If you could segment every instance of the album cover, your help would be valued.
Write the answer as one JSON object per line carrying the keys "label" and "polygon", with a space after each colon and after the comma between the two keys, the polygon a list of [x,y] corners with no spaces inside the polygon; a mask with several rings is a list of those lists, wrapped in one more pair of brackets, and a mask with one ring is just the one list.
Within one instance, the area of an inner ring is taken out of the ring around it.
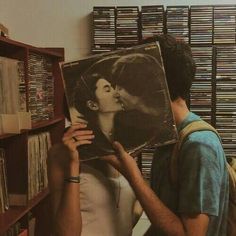
{"label": "album cover", "polygon": [[75,61],[61,63],[61,71],[63,79],[66,97],[72,123],[85,122],[88,128],[93,130],[95,137],[91,145],[83,145],[79,147],[80,155],[82,160],[86,160],[100,156],[115,153],[112,145],[113,141],[119,141],[129,154],[135,153],[148,146],[160,146],[176,142],[177,138],[177,132],[170,104],[170,100],[159,44],[157,43],[148,43],[148,44],[136,46],[129,48],[101,54],[95,55]]}

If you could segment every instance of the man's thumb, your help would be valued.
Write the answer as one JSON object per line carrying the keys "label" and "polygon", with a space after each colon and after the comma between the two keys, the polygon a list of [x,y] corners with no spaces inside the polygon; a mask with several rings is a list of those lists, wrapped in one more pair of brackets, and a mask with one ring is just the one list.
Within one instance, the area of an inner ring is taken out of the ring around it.
{"label": "man's thumb", "polygon": [[113,146],[116,151],[118,152],[120,157],[124,154],[125,154],[125,151],[123,147],[119,142],[115,141],[114,143],[113,141]]}

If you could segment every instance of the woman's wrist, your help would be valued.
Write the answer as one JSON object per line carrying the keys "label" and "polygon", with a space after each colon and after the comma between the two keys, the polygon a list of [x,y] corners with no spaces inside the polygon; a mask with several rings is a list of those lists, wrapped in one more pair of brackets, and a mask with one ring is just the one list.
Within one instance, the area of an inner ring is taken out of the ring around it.
{"label": "woman's wrist", "polygon": [[68,172],[64,179],[64,182],[67,183],[80,183],[80,173],[79,162],[77,161],[71,161],[70,163]]}
{"label": "woman's wrist", "polygon": [[80,176],[78,175],[76,176],[69,176],[65,178],[64,179],[65,182],[68,183],[80,183]]}
{"label": "woman's wrist", "polygon": [[76,160],[71,160],[69,164],[69,168],[68,171],[67,176],[78,176],[80,172],[80,162]]}

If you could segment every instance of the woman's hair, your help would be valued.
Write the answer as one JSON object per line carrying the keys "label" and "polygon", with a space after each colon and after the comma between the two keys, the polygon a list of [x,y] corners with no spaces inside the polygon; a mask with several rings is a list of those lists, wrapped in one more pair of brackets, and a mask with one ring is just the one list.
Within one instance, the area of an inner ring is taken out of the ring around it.
{"label": "woman's hair", "polygon": [[87,105],[87,101],[91,100],[95,102],[97,101],[97,99],[95,95],[97,81],[102,78],[106,79],[107,81],[111,81],[110,69],[115,60],[119,57],[115,56],[108,56],[106,57],[101,59],[96,62],[89,67],[80,77],[77,82],[73,92],[73,105],[77,110],[80,113],[86,118],[92,120],[96,119],[96,113],[90,109]]}
{"label": "woman's hair", "polygon": [[165,76],[163,68],[157,60],[156,58],[148,54],[136,53],[132,53],[127,55],[122,56],[114,63],[112,71],[112,78],[114,83],[119,86],[123,88],[130,94],[142,98],[146,105],[155,107],[163,104],[165,100],[163,89],[165,89],[164,79],[157,79],[161,77],[165,79]]}

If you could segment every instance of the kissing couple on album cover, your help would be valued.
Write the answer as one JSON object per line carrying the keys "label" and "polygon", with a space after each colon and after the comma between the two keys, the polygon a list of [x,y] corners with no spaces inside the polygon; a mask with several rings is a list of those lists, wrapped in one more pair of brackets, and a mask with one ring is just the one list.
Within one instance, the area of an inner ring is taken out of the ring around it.
{"label": "kissing couple on album cover", "polygon": [[86,122],[88,128],[93,130],[95,137],[92,144],[80,146],[80,151],[81,159],[86,160],[113,153],[112,142],[119,141],[130,154],[137,152],[150,145],[154,145],[159,146],[176,142],[177,138],[177,133],[171,108],[169,94],[159,44],[157,43],[151,43],[107,53],[94,55],[77,61],[62,63],[61,70],[64,83],[66,97],[72,123],[82,122]]}

